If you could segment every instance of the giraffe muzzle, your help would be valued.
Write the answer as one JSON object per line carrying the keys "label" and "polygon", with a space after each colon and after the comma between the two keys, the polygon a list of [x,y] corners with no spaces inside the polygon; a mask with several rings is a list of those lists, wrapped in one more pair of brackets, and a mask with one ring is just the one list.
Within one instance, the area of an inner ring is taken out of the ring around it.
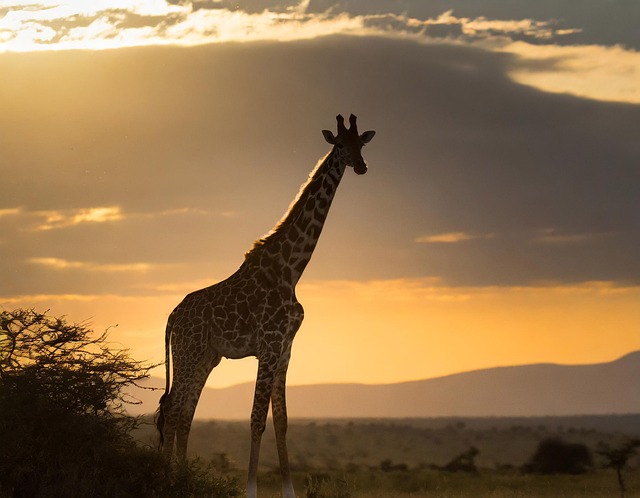
{"label": "giraffe muzzle", "polygon": [[366,173],[368,169],[365,162],[364,161],[360,163],[356,163],[354,166],[354,170],[356,174],[361,175],[365,174]]}

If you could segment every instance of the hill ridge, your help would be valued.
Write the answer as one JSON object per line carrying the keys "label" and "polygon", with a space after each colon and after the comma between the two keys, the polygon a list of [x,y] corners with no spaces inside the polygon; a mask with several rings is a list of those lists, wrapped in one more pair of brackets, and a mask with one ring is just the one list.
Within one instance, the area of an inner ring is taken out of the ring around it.
{"label": "hill ridge", "polygon": [[[610,362],[574,365],[543,363],[486,368],[426,379],[387,384],[335,383],[288,386],[288,409],[291,417],[310,418],[356,418],[361,417],[404,418],[450,416],[554,416],[640,413],[640,351],[634,351]],[[253,395],[253,381],[222,388],[205,388],[196,411],[196,418],[244,419],[249,417]],[[142,405],[134,405],[130,411],[135,414],[154,412],[160,394],[156,391],[139,390],[130,394],[143,401]],[[164,380],[155,378],[147,381],[148,386],[164,386]]]}

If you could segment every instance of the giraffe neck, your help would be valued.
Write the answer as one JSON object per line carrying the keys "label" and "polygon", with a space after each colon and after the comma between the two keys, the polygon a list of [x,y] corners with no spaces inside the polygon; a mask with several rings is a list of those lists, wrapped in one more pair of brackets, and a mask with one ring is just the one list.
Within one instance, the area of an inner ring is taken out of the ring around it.
{"label": "giraffe neck", "polygon": [[270,267],[275,278],[282,279],[293,286],[298,282],[312,255],[323,227],[336,191],[346,167],[338,159],[338,154],[335,147],[316,167],[312,172],[307,183],[303,185],[298,195],[283,218],[269,234],[256,242],[253,249],[246,254],[248,261],[259,255],[261,267]]}

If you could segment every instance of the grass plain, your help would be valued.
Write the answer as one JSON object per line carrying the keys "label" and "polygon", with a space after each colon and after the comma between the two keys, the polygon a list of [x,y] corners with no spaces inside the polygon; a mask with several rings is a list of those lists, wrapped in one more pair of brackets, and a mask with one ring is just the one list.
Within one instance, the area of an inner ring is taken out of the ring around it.
{"label": "grass plain", "polygon": [[[615,447],[632,438],[640,438],[640,415],[510,418],[361,419],[291,420],[288,437],[291,463],[299,496],[311,498],[409,497],[422,498],[449,497],[508,498],[619,497],[620,493],[615,472],[605,468],[596,450],[604,445]],[[209,462],[217,472],[238,475],[242,483],[249,450],[249,421],[212,421],[195,421],[192,430],[189,445],[190,456]],[[534,453],[539,442],[550,437],[558,437],[567,442],[584,444],[591,450],[594,460],[594,471],[581,475],[527,475],[518,470]],[[265,433],[261,453],[260,498],[280,497],[280,482],[274,434],[270,426]],[[459,472],[451,473],[437,469],[472,447],[478,450],[474,462],[478,469],[476,473]],[[640,498],[640,456],[635,455],[624,474],[627,486],[626,498]],[[137,436],[143,443],[156,444],[154,428],[147,425],[138,430]]]}
{"label": "grass plain", "polygon": [[[327,479],[319,486],[315,487],[315,494],[309,492],[308,475],[296,474],[296,489],[307,493],[298,495],[319,498],[519,498],[607,498],[620,496],[615,476],[613,471],[600,471],[578,476],[561,475],[543,476],[485,470],[474,475],[458,473],[454,474],[434,471],[419,471],[414,469],[409,471],[384,473],[379,471],[361,471],[354,473],[346,473],[334,472],[321,474]],[[262,476],[259,484],[260,498],[277,498],[281,496],[279,476],[275,473]],[[631,473],[627,476],[628,488],[625,498],[640,498],[639,479]]]}

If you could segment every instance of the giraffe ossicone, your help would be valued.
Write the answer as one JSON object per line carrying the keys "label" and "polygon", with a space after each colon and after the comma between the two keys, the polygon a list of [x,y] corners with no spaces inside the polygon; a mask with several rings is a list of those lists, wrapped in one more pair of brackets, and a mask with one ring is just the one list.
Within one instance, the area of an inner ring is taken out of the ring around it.
{"label": "giraffe ossicone", "polygon": [[[284,217],[268,235],[256,241],[238,270],[226,280],[188,294],[169,316],[165,334],[166,374],[166,389],[160,400],[156,421],[163,453],[169,460],[173,457],[175,445],[178,459],[186,459],[187,442],[197,403],[210,372],[224,357],[234,359],[255,356],[259,361],[251,419],[251,444],[246,497],[255,498],[257,491],[257,471],[261,439],[265,428],[268,410],[271,404],[285,498],[295,497],[290,474],[286,441],[287,419],[285,388],[292,343],[304,317],[304,311],[295,294],[295,288],[314,251],[337,188],[347,167],[352,167],[357,174],[365,174],[368,168],[361,154],[361,148],[374,137],[374,130],[358,134],[356,118],[352,113],[347,130],[342,115],[337,116],[337,136],[327,130],[322,130],[325,140],[334,147],[316,166]],[[171,362],[173,375],[169,375]]]}

